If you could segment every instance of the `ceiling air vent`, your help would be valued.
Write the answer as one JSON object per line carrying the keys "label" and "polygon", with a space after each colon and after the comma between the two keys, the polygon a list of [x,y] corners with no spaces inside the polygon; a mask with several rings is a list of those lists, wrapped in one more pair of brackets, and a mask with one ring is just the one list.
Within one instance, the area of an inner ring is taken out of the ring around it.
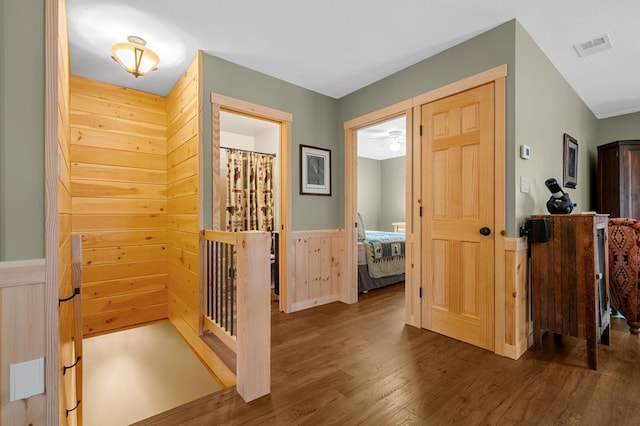
{"label": "ceiling air vent", "polygon": [[575,44],[574,47],[580,57],[591,55],[602,51],[610,49],[612,47],[610,39],[608,33],[588,41],[580,43]]}

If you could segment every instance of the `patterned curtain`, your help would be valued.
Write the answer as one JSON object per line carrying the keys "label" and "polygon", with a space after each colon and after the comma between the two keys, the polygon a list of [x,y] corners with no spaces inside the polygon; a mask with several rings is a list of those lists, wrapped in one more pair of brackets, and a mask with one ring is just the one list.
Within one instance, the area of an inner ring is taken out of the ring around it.
{"label": "patterned curtain", "polygon": [[274,223],[273,156],[249,152],[233,150],[227,150],[227,192],[226,215],[226,230],[232,232],[252,230],[273,231]]}

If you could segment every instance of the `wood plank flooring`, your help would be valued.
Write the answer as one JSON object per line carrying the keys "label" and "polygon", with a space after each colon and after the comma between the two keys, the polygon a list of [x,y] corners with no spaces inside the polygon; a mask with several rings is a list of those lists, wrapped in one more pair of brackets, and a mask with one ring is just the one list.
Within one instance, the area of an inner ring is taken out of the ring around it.
{"label": "wood plank flooring", "polygon": [[272,313],[272,393],[247,405],[232,388],[205,397],[138,423],[138,425],[222,425],[231,424],[306,425],[329,424],[352,425],[441,424],[524,424],[528,425],[577,424],[583,425],[640,424],[640,339],[629,334],[624,320],[614,318],[610,347],[599,345],[599,368],[596,372],[587,367],[586,342],[569,337],[544,336],[542,351],[529,350],[518,362],[428,331],[404,325],[404,288],[400,284],[361,295],[360,302],[353,305],[335,303],[292,314]]}

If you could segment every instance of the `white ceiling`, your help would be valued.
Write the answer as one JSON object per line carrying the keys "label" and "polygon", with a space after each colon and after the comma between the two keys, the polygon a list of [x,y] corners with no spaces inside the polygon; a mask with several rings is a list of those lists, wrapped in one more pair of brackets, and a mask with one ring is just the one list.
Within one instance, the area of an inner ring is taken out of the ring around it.
{"label": "white ceiling", "polygon": [[[77,75],[149,92],[166,95],[194,58],[198,49],[227,60],[335,98],[341,97],[511,19],[516,18],[528,32],[595,115],[600,118],[640,111],[640,83],[637,78],[640,61],[640,0],[617,0],[604,3],[600,0],[399,0],[393,2],[381,0],[330,0],[316,1],[284,0],[207,1],[195,0],[67,0],[72,72]],[[110,44],[125,40],[128,35],[142,36],[161,57],[159,69],[150,75],[136,79],[122,70],[110,57]],[[614,48],[591,56],[580,58],[572,46],[608,33]]]}
{"label": "white ceiling", "polygon": [[[357,156],[378,160],[383,160],[391,158],[406,156],[406,119],[404,115],[399,117],[358,130],[357,135]],[[400,149],[395,152],[390,149],[390,132],[401,132],[400,143]]]}

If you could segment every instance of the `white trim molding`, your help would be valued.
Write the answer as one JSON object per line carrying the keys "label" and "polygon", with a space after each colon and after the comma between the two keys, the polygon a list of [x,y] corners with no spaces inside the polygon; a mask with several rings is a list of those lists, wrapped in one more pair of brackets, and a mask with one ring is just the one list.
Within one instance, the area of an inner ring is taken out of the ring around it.
{"label": "white trim molding", "polygon": [[0,288],[29,285],[34,284],[40,284],[45,282],[45,259],[33,259],[31,260],[10,261],[0,262]]}

